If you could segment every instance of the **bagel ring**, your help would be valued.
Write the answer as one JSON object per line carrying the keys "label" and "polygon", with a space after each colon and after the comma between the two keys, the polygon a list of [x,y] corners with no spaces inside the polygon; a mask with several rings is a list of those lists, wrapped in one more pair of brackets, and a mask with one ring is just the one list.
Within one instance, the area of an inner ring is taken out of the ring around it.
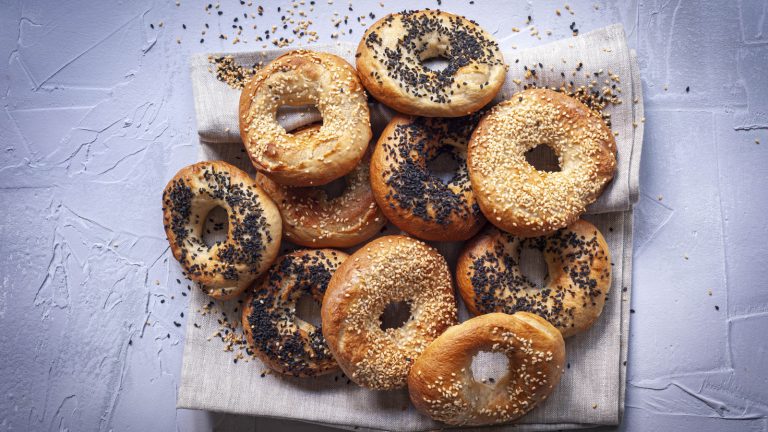
{"label": "bagel ring", "polygon": [[[521,417],[547,398],[560,381],[565,365],[565,345],[562,335],[548,322],[533,314],[519,312],[513,315],[494,313],[476,317],[450,328],[431,343],[414,364],[408,376],[408,386],[410,398],[416,408],[436,420],[452,425],[486,425],[510,422]],[[471,367],[473,358],[480,351],[503,353],[508,359],[508,372],[492,384],[479,383],[473,376]]]}
{"label": "bagel ring", "polygon": [[[322,188],[300,188],[281,185],[273,181],[263,174],[257,174],[256,181],[273,200],[279,208],[283,223],[283,231],[286,238],[292,242],[306,247],[333,247],[346,248],[360,243],[373,237],[387,222],[373,197],[369,177],[370,153],[344,178],[346,185],[344,191],[340,196],[330,199]],[[309,134],[315,133],[320,129],[320,125],[311,125],[301,130],[294,131],[294,135]]]}
{"label": "bagel ring", "polygon": [[[593,203],[613,176],[616,165],[616,145],[612,133],[600,116],[579,101],[561,93],[546,89],[528,89],[516,94],[509,100],[496,105],[481,120],[470,141],[468,153],[468,164],[472,186],[481,209],[490,222],[503,230],[519,236],[529,237],[545,235],[567,226],[582,215],[589,204]],[[538,171],[525,160],[525,153],[541,144],[549,146],[558,157],[561,172]]]}
{"label": "bagel ring", "polygon": [[[248,285],[265,271],[277,256],[281,237],[282,225],[278,209],[272,201],[245,172],[225,162],[215,161],[197,163],[181,169],[168,183],[163,194],[163,222],[172,253],[181,265],[186,276],[198,283],[207,294],[216,299],[231,299],[240,294]],[[208,246],[201,237],[207,214],[217,206],[224,208],[228,215],[227,239]]]}
{"label": "bagel ring", "polygon": [[246,302],[242,312],[242,322],[247,341],[256,356],[271,369],[283,374],[302,377],[322,375],[337,370],[337,364],[329,351],[322,334],[322,330],[296,316],[296,303],[305,294],[309,294],[316,302],[321,303],[332,274],[347,257],[345,253],[329,249],[317,250],[300,250],[280,257],[270,269],[263,281],[256,286]]}
{"label": "bagel ring", "polygon": [[[357,69],[366,88],[376,99],[402,113],[430,117],[457,117],[467,115],[478,110],[490,102],[501,88],[506,76],[506,68],[502,54],[494,38],[474,22],[463,17],[436,10],[418,10],[387,15],[372,25],[365,33],[358,46],[356,57]],[[437,71],[427,68],[422,61],[438,57],[446,60],[448,64],[443,70]]]}
{"label": "bagel ring", "polygon": [[[565,338],[588,329],[601,314],[611,285],[611,269],[609,248],[603,236],[595,226],[585,220],[578,220],[569,226],[547,236],[532,238],[522,238],[491,228],[476,237],[466,245],[457,262],[456,277],[460,294],[468,310],[475,315],[493,312],[502,312],[510,314],[520,311],[530,312],[542,316],[562,332]],[[519,267],[522,248],[531,248],[541,251],[548,267],[548,275],[543,287],[539,288],[522,273]]]}
{"label": "bagel ring", "polygon": [[[396,115],[386,127],[378,141],[371,161],[371,183],[374,195],[380,207],[389,220],[401,229],[419,238],[434,241],[460,241],[469,239],[481,229],[485,221],[472,191],[466,164],[466,145],[479,116],[445,119],[414,117]],[[447,184],[428,170],[427,163],[447,149],[459,167]]]}
{"label": "bagel ring", "polygon": [[[330,54],[301,50],[282,55],[257,72],[246,84],[241,94],[239,106],[239,120],[241,137],[250,158],[256,169],[269,175],[271,179],[279,183],[292,186],[313,186],[325,184],[349,173],[363,157],[372,135],[366,94],[354,68],[341,58]],[[278,110],[282,105],[299,106],[309,104],[316,106],[323,118],[323,125],[317,133],[297,136],[286,132],[276,119]]]}
{"label": "bagel ring", "polygon": [[[388,390],[404,387],[410,367],[427,345],[451,325],[456,323],[457,310],[450,275],[446,261],[435,249],[418,240],[403,236],[385,236],[372,241],[349,257],[332,276],[321,309],[323,333],[330,349],[345,374],[359,385],[374,389]],[[408,302],[411,310],[410,318],[400,327],[383,330],[380,317],[389,303]]]}

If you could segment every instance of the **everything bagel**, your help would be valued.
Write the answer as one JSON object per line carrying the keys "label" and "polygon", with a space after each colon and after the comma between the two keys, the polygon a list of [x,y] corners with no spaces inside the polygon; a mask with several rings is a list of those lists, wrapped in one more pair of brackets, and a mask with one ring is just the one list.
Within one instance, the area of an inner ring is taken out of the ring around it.
{"label": "everything bagel", "polygon": [[[486,222],[473,195],[466,165],[466,145],[479,116],[445,119],[428,118],[397,115],[388,124],[378,141],[371,161],[371,184],[375,198],[387,218],[403,230],[425,240],[440,241],[459,241],[468,239],[477,233]],[[446,184],[429,170],[427,163],[437,157],[442,152],[448,152],[458,166],[451,179]]]}
{"label": "everything bagel", "polygon": [[[227,299],[235,297],[268,268],[277,255],[280,243],[282,225],[278,209],[271,200],[246,173],[225,162],[198,162],[182,169],[168,183],[163,194],[163,222],[172,253],[184,269],[186,276],[198,283],[205,292],[214,298]],[[227,240],[208,246],[201,237],[206,217],[211,210],[218,206],[224,208],[228,215]]]}
{"label": "everything bagel", "polygon": [[[475,315],[493,312],[502,312],[510,314],[520,311],[530,312],[543,317],[557,328],[567,337],[588,329],[601,314],[611,283],[611,270],[609,249],[603,236],[595,226],[585,220],[578,220],[569,226],[547,236],[530,238],[522,238],[491,228],[476,237],[466,245],[457,262],[456,278],[460,293],[469,311]],[[525,247],[541,251],[548,267],[548,277],[543,287],[538,287],[523,274],[519,268],[521,252]]]}
{"label": "everything bagel", "polygon": [[[490,102],[500,89],[505,79],[506,69],[501,51],[492,37],[475,23],[463,17],[436,10],[420,10],[390,14],[376,22],[367,30],[358,46],[356,64],[362,81],[366,88],[376,99],[402,113],[419,116],[434,117],[456,117],[468,115],[478,110]],[[438,57],[444,59],[448,64],[443,70],[435,71],[426,67],[422,61]]]}
{"label": "everything bagel", "polygon": [[302,295],[310,295],[316,302],[321,303],[331,276],[347,257],[346,253],[329,249],[318,250],[301,250],[282,256],[270,269],[265,279],[257,285],[245,303],[242,314],[242,322],[245,334],[251,348],[256,356],[272,369],[283,374],[295,376],[314,376],[326,374],[338,368],[326,344],[322,334],[322,330],[296,316],[296,303]]}

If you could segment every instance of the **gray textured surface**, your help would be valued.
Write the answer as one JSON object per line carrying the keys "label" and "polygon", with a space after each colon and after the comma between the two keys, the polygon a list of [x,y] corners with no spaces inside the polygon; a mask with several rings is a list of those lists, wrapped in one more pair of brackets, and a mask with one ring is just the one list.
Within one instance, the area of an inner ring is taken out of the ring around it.
{"label": "gray textured surface", "polygon": [[[189,53],[207,50],[255,49],[255,43],[232,45],[231,19],[244,11],[238,1],[222,1],[222,17],[191,1],[72,2],[0,1],[0,218],[0,283],[0,359],[0,430],[277,430],[317,430],[315,426],[174,410],[180,364],[183,317],[186,301],[161,229],[160,190],[177,169],[195,160],[197,140],[186,63]],[[581,32],[621,21],[627,30],[630,45],[638,51],[647,116],[640,200],[635,212],[636,250],[626,417],[622,428],[629,430],[768,431],[768,308],[767,183],[768,175],[768,5],[765,1],[689,2],[680,1],[568,2],[577,15],[571,16],[560,2],[476,2],[445,2],[444,8],[472,16],[506,45],[529,46],[541,43],[524,28],[530,14],[543,39],[566,36],[573,20]],[[416,1],[371,2],[347,12],[348,2],[320,0],[312,16],[322,41],[328,41],[333,10],[350,16],[353,41],[363,32],[355,16],[418,6]],[[265,16],[245,21],[244,39],[272,27],[278,6],[265,4]],[[200,30],[206,21],[211,28],[200,45]]]}

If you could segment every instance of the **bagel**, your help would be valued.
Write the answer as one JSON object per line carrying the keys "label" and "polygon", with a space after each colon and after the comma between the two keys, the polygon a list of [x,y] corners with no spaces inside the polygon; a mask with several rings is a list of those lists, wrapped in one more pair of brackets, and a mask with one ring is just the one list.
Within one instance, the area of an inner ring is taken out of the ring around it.
{"label": "bagel", "polygon": [[[504,423],[518,419],[547,398],[560,381],[565,365],[565,345],[562,335],[548,322],[533,314],[519,312],[513,315],[495,313],[479,316],[452,327],[432,342],[414,364],[408,376],[408,387],[410,399],[418,410],[441,422],[456,426],[474,426]],[[473,376],[471,366],[473,358],[480,351],[503,353],[508,358],[508,373],[489,385],[478,381]]]}
{"label": "bagel", "polygon": [[[281,238],[282,224],[277,207],[246,173],[225,162],[214,161],[197,163],[181,169],[168,183],[163,192],[163,223],[172,254],[183,268],[186,276],[197,283],[211,297],[219,299],[231,299],[240,294],[248,285],[265,271],[277,256]],[[227,239],[208,246],[201,236],[207,214],[218,205],[228,213]]]}
{"label": "bagel", "polygon": [[[613,135],[600,116],[579,101],[561,93],[545,89],[529,89],[516,94],[509,100],[496,105],[481,119],[470,140],[468,152],[468,165],[472,187],[481,210],[492,224],[517,236],[530,237],[549,234],[574,222],[586,211],[586,207],[597,199],[614,174],[616,163],[616,146]],[[525,153],[543,143],[550,147],[558,157],[561,172],[538,171],[526,161]]]}
{"label": "bagel", "polygon": [[310,295],[316,302],[321,303],[331,276],[348,255],[342,252],[329,249],[301,250],[280,257],[270,269],[263,281],[255,287],[245,304],[242,313],[242,322],[246,338],[253,352],[262,362],[273,370],[282,374],[302,377],[322,375],[337,370],[337,364],[328,349],[322,334],[322,330],[296,316],[296,303],[305,294]]}
{"label": "bagel", "polygon": [[[502,87],[506,74],[506,68],[502,54],[493,37],[472,21],[460,16],[436,10],[418,10],[387,15],[372,25],[365,33],[358,46],[356,64],[362,81],[366,88],[377,100],[405,114],[432,117],[457,117],[467,115],[478,110],[490,102]],[[440,57],[448,62],[444,70],[434,71],[422,64],[424,60]]]}
{"label": "bagel", "polygon": [[[273,181],[263,174],[257,174],[256,181],[273,200],[279,208],[283,223],[283,231],[286,238],[292,242],[306,247],[335,247],[344,248],[353,246],[369,239],[378,233],[387,221],[374,200],[369,179],[370,155],[367,155],[345,179],[346,185],[343,194],[330,200],[324,189],[310,187],[300,188],[281,185]],[[295,135],[316,133],[320,128],[317,124],[294,133]]]}
{"label": "bagel", "polygon": [[[601,314],[611,285],[611,269],[609,248],[603,236],[595,226],[585,220],[578,220],[566,228],[544,237],[522,238],[491,228],[469,242],[461,253],[457,262],[456,277],[459,292],[468,310],[475,315],[493,312],[502,312],[510,314],[520,311],[535,313],[549,321],[567,337],[588,329]],[[522,273],[519,266],[522,248],[531,248],[541,251],[547,265],[548,275],[543,287],[539,288]]]}
{"label": "bagel", "polygon": [[[439,119],[396,115],[384,130],[377,143],[371,162],[371,184],[375,198],[387,218],[401,229],[421,239],[435,241],[460,241],[469,239],[479,231],[486,222],[476,202],[471,187],[466,166],[466,145],[479,116],[448,119]],[[447,149],[459,167],[447,184],[428,170],[427,163]]]}
{"label": "bagel", "polygon": [[[250,158],[256,169],[268,175],[276,182],[291,186],[313,186],[325,184],[349,173],[361,160],[372,136],[366,94],[354,68],[341,58],[330,54],[300,50],[282,55],[257,72],[246,84],[241,94],[239,106],[239,121],[241,137]],[[322,128],[314,134],[294,135],[288,133],[277,121],[276,116],[280,106],[299,106],[309,104],[316,106],[323,118]]]}
{"label": "bagel", "polygon": [[[357,384],[373,389],[387,390],[404,387],[410,367],[427,345],[451,325],[456,323],[457,312],[450,275],[446,261],[435,249],[418,240],[403,236],[386,236],[374,240],[350,256],[332,276],[321,309],[323,333],[330,349],[345,374]],[[407,302],[411,310],[410,318],[400,327],[382,330],[380,317],[389,303]]]}

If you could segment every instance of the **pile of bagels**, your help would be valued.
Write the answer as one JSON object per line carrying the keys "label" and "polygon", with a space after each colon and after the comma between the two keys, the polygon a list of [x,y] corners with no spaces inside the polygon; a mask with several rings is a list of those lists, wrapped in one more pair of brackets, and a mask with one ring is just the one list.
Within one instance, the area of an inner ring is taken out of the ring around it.
{"label": "pile of bagels", "polygon": [[[203,161],[181,169],[168,183],[163,194],[163,221],[172,252],[186,275],[216,300],[245,299],[241,323],[251,351],[275,372],[296,377],[318,376],[341,369],[354,383],[375,390],[408,389],[413,406],[433,419],[452,425],[484,425],[515,421],[547,398],[560,381],[565,361],[565,338],[588,329],[600,316],[611,284],[610,253],[598,228],[579,218],[612,180],[617,160],[613,135],[599,113],[559,91],[530,87],[491,107],[508,71],[496,41],[473,21],[441,11],[421,10],[386,15],[367,30],[356,51],[356,67],[332,54],[302,50],[285,53],[256,72],[243,88],[238,109],[242,142],[257,173],[255,177],[223,161]],[[470,364],[480,351],[500,353],[508,358],[508,371],[492,382],[475,379]],[[323,122],[288,132],[277,121],[280,106],[316,106]],[[543,285],[532,282],[519,268],[524,249],[540,250],[549,272]],[[209,245],[202,239],[208,213],[218,206],[227,211],[227,238]],[[398,112],[374,141],[368,95]],[[526,153],[544,143],[558,158],[560,171],[537,170],[526,158]],[[321,326],[313,325],[296,316],[297,300],[307,294],[321,304]],[[453,272],[443,256],[426,241],[466,242]],[[389,304],[407,304],[411,314],[400,327],[383,328],[382,315]],[[447,180],[432,172],[428,164],[443,154],[453,159],[457,167]],[[343,177],[346,186],[340,196],[330,197],[323,186]],[[456,290],[474,318],[458,323]],[[278,256],[282,239],[305,248]],[[423,63],[438,56],[447,63],[443,70],[432,70]],[[376,237],[389,221],[404,234]]]}

